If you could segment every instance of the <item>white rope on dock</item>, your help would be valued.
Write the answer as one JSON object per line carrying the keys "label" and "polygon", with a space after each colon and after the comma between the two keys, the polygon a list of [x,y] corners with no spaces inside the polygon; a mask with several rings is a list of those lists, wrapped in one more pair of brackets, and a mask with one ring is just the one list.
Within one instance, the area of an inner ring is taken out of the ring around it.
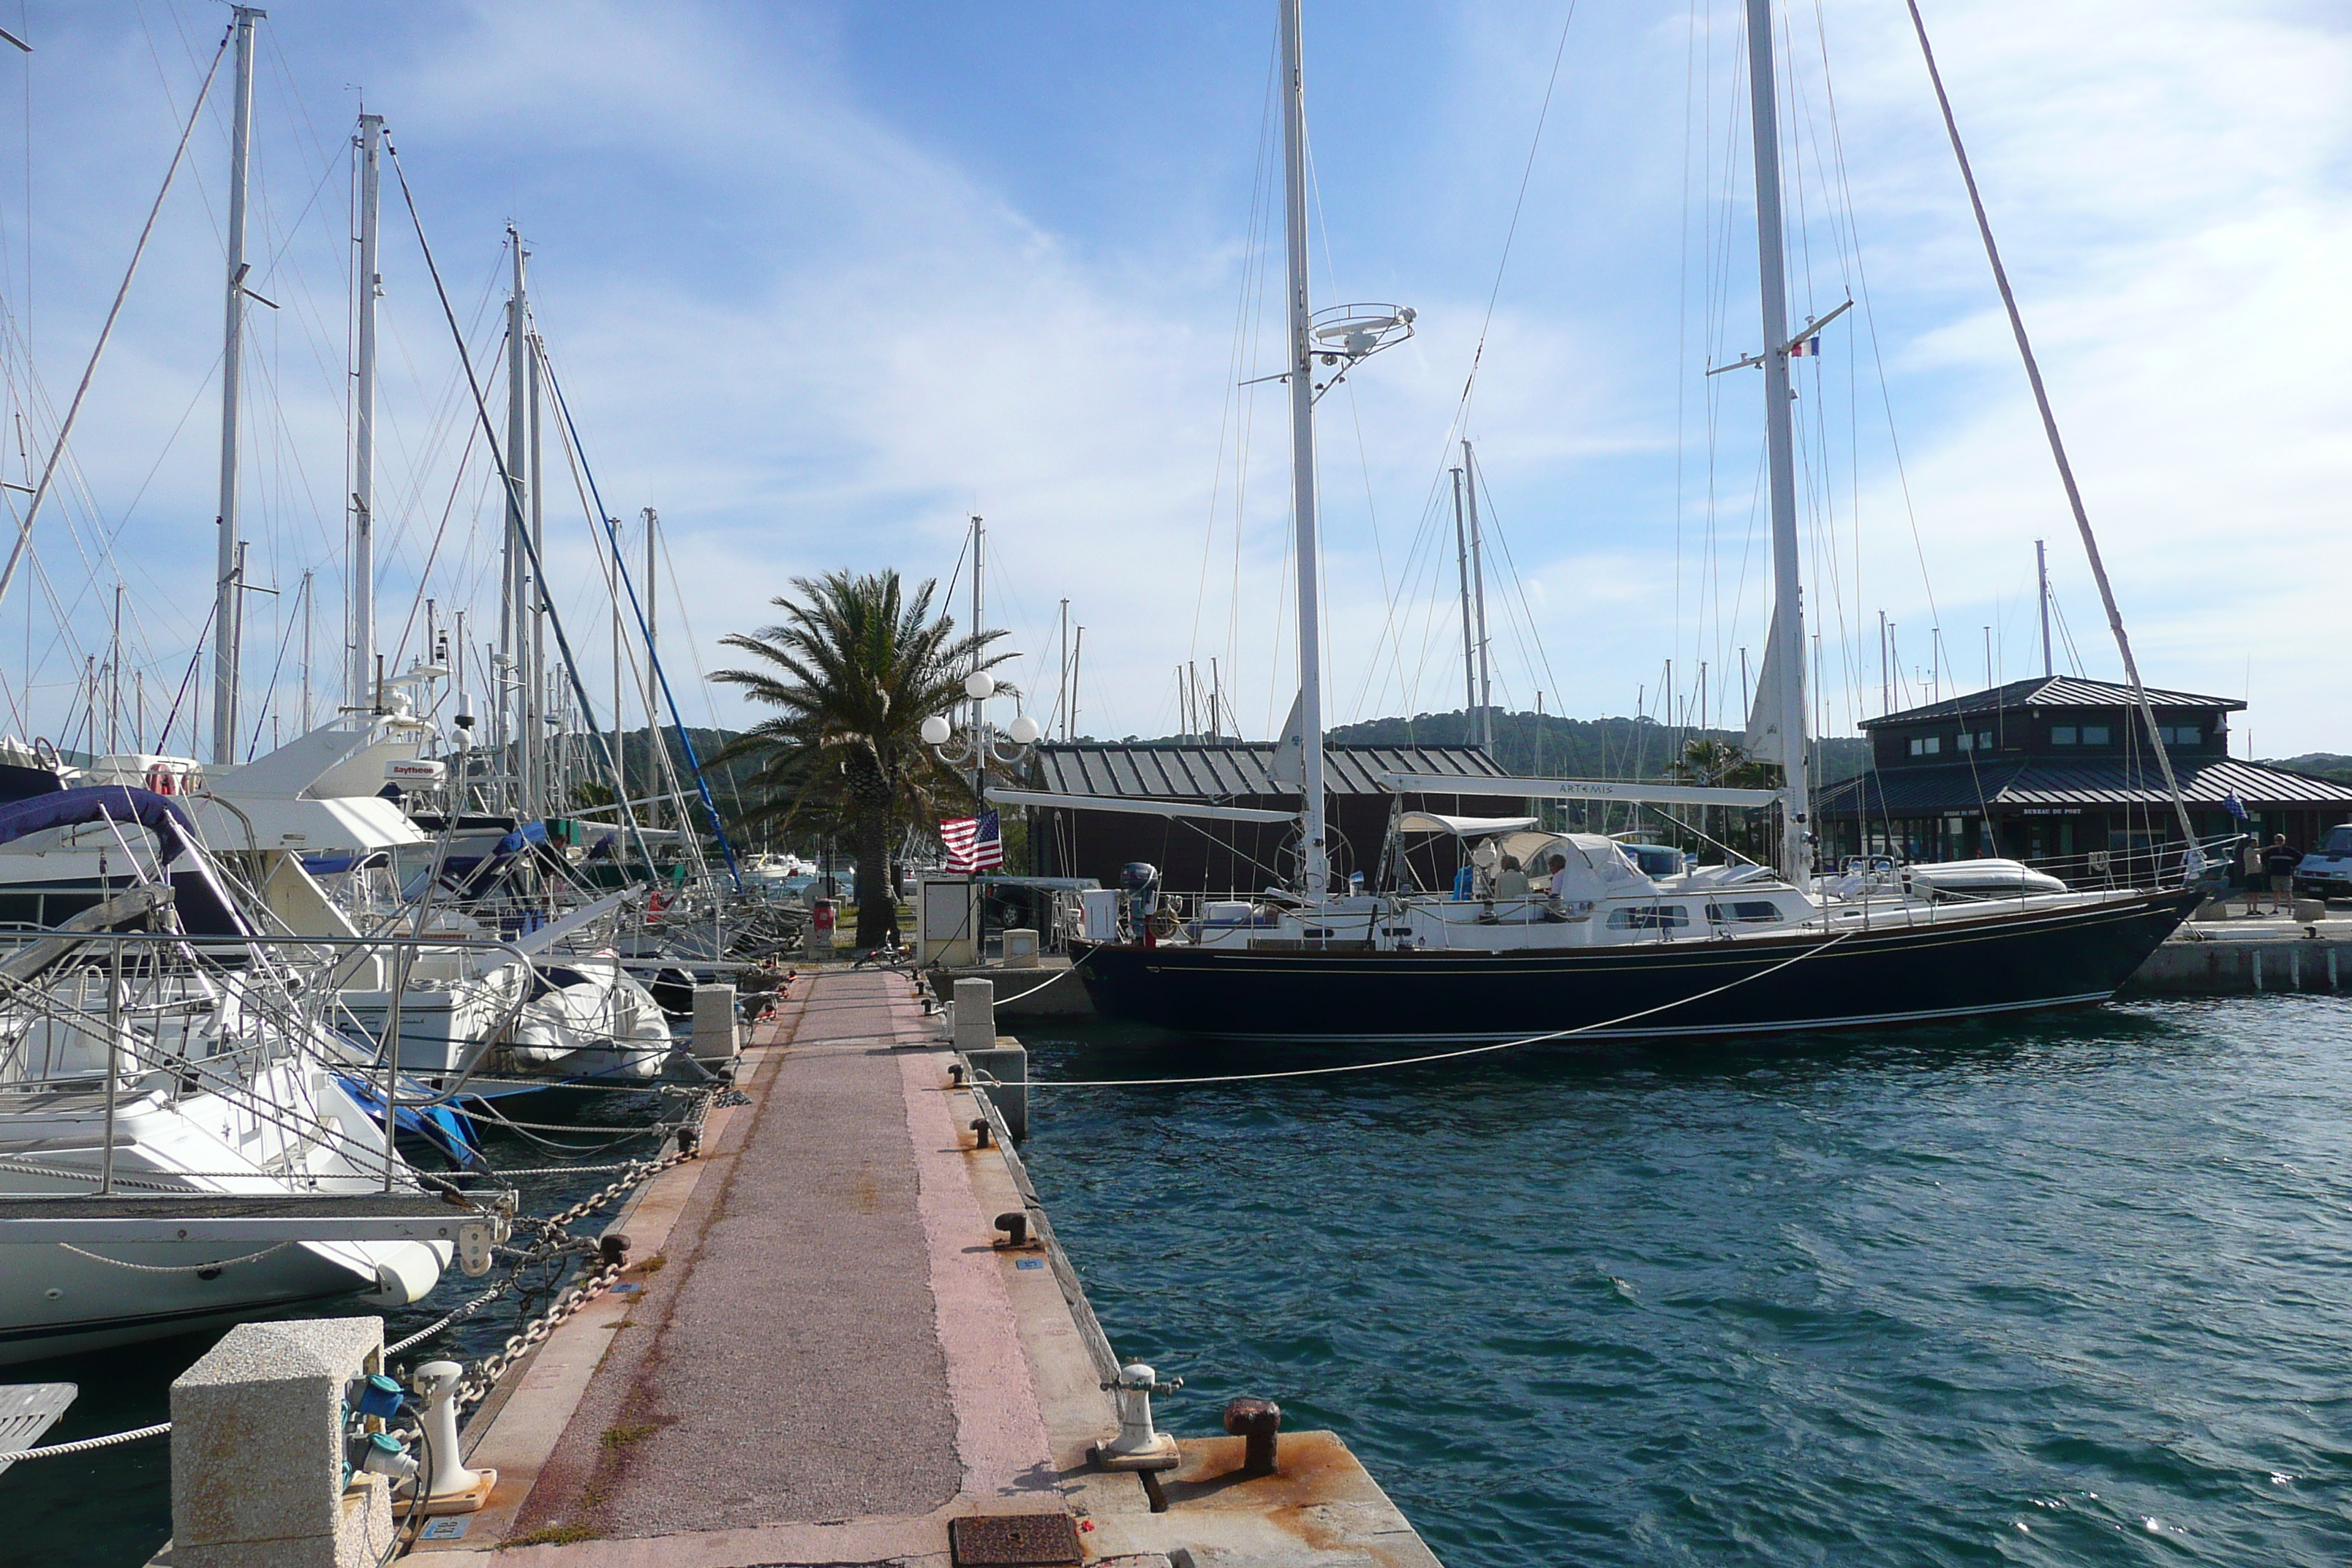
{"label": "white rope on dock", "polygon": [[383,1354],[388,1357],[404,1352],[475,1312],[511,1289],[515,1281],[511,1276],[430,1325],[384,1348]]}
{"label": "white rope on dock", "polygon": [[171,1433],[173,1423],[166,1421],[155,1425],[91,1438],[11,1451],[0,1451],[0,1467],[24,1460],[72,1456]]}

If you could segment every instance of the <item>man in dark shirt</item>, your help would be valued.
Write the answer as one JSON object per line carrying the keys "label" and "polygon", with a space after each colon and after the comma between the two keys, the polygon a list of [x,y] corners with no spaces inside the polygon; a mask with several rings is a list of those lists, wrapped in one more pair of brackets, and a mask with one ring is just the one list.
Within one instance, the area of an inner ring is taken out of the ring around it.
{"label": "man in dark shirt", "polygon": [[2302,851],[2289,846],[2284,835],[2274,835],[2271,844],[2263,850],[2263,865],[2267,875],[2274,910],[2284,910],[2293,893],[2293,877],[2303,858]]}

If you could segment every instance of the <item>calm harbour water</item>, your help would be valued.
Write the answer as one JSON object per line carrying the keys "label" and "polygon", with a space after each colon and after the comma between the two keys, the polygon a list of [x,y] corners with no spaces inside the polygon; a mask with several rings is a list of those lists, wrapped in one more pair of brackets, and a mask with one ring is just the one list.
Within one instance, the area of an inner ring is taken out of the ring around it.
{"label": "calm harbour water", "polygon": [[[1449,1563],[2342,1563],[2352,1554],[2352,1004],[2315,996],[2137,1004],[2052,1019],[1726,1052],[1656,1049],[1498,1057],[1400,1072],[1233,1086],[1037,1091],[1026,1158],[1116,1344],[1188,1384],[1160,1410],[1175,1431],[1212,1432],[1229,1396],[1275,1396],[1291,1426],[1338,1429]],[[112,1567],[141,1563],[168,1532],[168,1445],[157,1441],[0,1475],[1,1561]],[[73,1377],[85,1392],[50,1441],[161,1419],[165,1384],[205,1343],[183,1341],[1,1373],[0,1381]],[[1254,1070],[1263,1048],[1181,1046],[1114,1029],[1029,1029],[1035,1074],[1067,1079]],[[453,1335],[455,1353],[481,1355],[512,1328],[506,1305]],[[454,1269],[429,1305],[394,1316],[394,1338],[475,1292]],[[551,1183],[531,1205],[544,1213],[604,1178]],[[617,1102],[541,1119],[631,1115]]]}
{"label": "calm harbour water", "polygon": [[[1204,1088],[1038,1090],[1026,1159],[1117,1347],[1188,1382],[1161,1409],[1179,1433],[1213,1432],[1230,1396],[1276,1397],[1291,1426],[1340,1432],[1447,1563],[2340,1563],[2352,1559],[2352,1006],[2329,997],[2131,1004],[2095,1013],[1726,1055],[1721,1049],[1506,1057],[1391,1074]],[[1032,1030],[1033,1075],[1069,1079],[1254,1070],[1260,1049],[1159,1046],[1105,1028]]]}

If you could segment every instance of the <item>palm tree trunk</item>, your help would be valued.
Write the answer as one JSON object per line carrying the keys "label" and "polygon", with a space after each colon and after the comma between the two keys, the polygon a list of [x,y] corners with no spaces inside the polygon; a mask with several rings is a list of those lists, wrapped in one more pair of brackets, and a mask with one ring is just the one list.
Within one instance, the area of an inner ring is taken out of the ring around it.
{"label": "palm tree trunk", "polygon": [[897,889],[891,876],[888,819],[884,813],[869,812],[858,820],[854,838],[853,852],[856,866],[857,919],[854,945],[860,952],[878,947],[896,931]]}

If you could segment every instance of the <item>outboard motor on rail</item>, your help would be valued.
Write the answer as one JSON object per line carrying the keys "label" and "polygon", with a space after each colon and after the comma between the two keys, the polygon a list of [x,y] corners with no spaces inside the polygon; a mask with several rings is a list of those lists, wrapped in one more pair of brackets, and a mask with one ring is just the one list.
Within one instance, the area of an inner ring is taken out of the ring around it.
{"label": "outboard motor on rail", "polygon": [[1159,909],[1160,874],[1156,866],[1140,861],[1126,863],[1119,875],[1118,887],[1124,897],[1126,918],[1130,931],[1139,934],[1146,929],[1150,917]]}

